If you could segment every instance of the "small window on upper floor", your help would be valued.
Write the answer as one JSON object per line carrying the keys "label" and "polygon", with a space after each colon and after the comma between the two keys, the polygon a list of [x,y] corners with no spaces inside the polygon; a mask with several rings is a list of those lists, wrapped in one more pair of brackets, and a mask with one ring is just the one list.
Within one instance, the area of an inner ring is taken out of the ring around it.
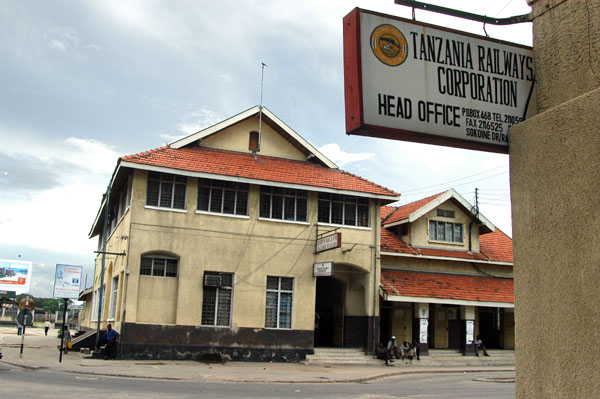
{"label": "small window on upper floor", "polygon": [[259,133],[256,131],[251,131],[249,134],[249,150],[254,152],[259,150]]}
{"label": "small window on upper floor", "polygon": [[198,197],[197,210],[202,211],[216,213],[248,216],[248,201],[249,185],[246,183],[241,183],[199,178],[198,181]]}
{"label": "small window on upper floor", "polygon": [[429,222],[429,240],[434,241],[438,241],[458,243],[463,243],[463,225],[459,223],[455,223],[431,220]]}
{"label": "small window on upper floor", "polygon": [[324,223],[350,226],[369,227],[369,198],[357,197],[337,194],[319,193],[318,202],[318,221]]}
{"label": "small window on upper floor", "polygon": [[260,193],[260,217],[263,218],[301,222],[307,222],[307,192],[304,190],[300,190],[277,187],[261,186]]}
{"label": "small window on upper floor", "polygon": [[455,211],[451,210],[439,209],[437,209],[437,216],[440,217],[455,218]]}
{"label": "small window on upper floor", "polygon": [[187,178],[184,176],[180,176],[171,174],[155,172],[149,172],[148,176],[147,197],[146,205],[164,208],[185,209],[186,207],[186,194]]}

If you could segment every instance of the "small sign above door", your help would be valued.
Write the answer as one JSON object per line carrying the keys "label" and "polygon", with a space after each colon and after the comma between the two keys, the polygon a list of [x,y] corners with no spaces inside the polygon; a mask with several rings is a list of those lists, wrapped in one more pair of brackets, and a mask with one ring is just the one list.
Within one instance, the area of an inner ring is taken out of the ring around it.
{"label": "small sign above door", "polygon": [[313,272],[313,276],[316,277],[330,276],[332,275],[333,267],[333,262],[322,262],[320,263],[314,263]]}

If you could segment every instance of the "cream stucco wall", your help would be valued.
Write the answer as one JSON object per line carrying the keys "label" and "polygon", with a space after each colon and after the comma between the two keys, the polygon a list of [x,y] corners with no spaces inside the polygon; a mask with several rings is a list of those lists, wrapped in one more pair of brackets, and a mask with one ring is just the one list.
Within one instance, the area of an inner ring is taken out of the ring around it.
{"label": "cream stucco wall", "polygon": [[[595,244],[600,217],[598,202],[600,195],[600,131],[600,60],[597,49],[600,42],[600,2],[538,0],[533,2],[534,28],[534,52],[538,109],[545,112],[510,128],[510,153],[515,275],[516,398],[594,398],[600,393],[598,335],[600,328],[600,298],[597,293],[600,282],[600,246]],[[569,350],[556,350],[568,344]]]}
{"label": "cream stucco wall", "polygon": [[[377,256],[373,248],[379,246],[378,224],[372,222],[379,220],[379,202],[371,200],[371,228],[354,228],[319,225],[319,233],[338,227],[342,235],[342,247],[315,255],[314,250],[317,228],[317,193],[309,192],[308,223],[293,223],[260,219],[258,214],[259,204],[259,186],[250,185],[249,217],[234,217],[196,212],[197,182],[196,178],[188,178],[187,191],[187,207],[185,211],[154,209],[145,206],[147,173],[138,169],[134,172],[131,208],[108,240],[107,251],[127,252],[127,257],[118,257],[110,273],[107,269],[105,283],[109,284],[112,276],[129,271],[126,287],[119,292],[126,292],[126,321],[154,324],[200,325],[204,271],[234,272],[232,327],[265,328],[266,275],[295,277],[292,329],[313,330],[316,280],[312,275],[314,262],[334,261],[337,265],[334,277],[345,283],[345,315],[370,316],[378,311],[378,303],[372,301],[374,289],[380,281],[373,281],[372,269]],[[180,258],[178,278],[139,276],[140,256],[150,253],[161,253]],[[107,285],[105,310],[109,307],[110,289]],[[126,241],[119,238],[125,235],[129,236]],[[99,281],[99,266],[95,280]]]}
{"label": "cream stucco wall", "polygon": [[[200,146],[223,149],[240,152],[251,152],[249,149],[249,132],[259,130],[259,120],[257,115],[255,117],[245,120],[204,139],[199,144]],[[284,138],[281,135],[274,131],[272,127],[263,120],[261,131],[261,136],[260,155],[271,156],[300,160],[305,160],[306,158],[304,154],[293,146]]]}

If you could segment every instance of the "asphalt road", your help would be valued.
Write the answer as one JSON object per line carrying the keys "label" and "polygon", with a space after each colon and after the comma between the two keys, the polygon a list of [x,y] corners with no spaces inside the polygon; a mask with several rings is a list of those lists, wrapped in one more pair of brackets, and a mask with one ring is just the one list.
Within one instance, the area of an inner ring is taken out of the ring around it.
{"label": "asphalt road", "polygon": [[451,398],[478,399],[515,398],[514,373],[445,373],[410,375],[386,378],[367,383],[322,383],[318,384],[258,383],[233,383],[194,381],[174,381],[96,376],[59,372],[48,370],[27,370],[0,363],[0,398],[36,399],[73,398],[81,399],[144,398],[174,398],[313,398],[317,397],[330,398]]}

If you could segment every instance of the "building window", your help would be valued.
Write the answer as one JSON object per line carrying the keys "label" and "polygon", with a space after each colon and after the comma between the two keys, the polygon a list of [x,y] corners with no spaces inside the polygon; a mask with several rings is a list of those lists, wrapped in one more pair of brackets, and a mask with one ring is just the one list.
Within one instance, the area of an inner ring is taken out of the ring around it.
{"label": "building window", "polygon": [[249,150],[255,152],[259,150],[259,133],[256,131],[251,131],[249,134]]}
{"label": "building window", "polygon": [[459,223],[444,222],[440,221],[430,220],[429,223],[429,240],[451,242],[463,243],[463,225]]}
{"label": "building window", "polygon": [[141,256],[140,275],[156,276],[161,277],[177,277],[178,269],[178,259],[174,258],[165,257],[157,256]]}
{"label": "building window", "polygon": [[455,211],[451,210],[439,209],[437,209],[437,216],[440,217],[455,218]]}
{"label": "building window", "polygon": [[303,190],[290,189],[277,187],[261,186],[260,201],[260,217],[264,218],[291,221],[296,221],[307,222],[307,192]]}
{"label": "building window", "polygon": [[202,325],[217,326],[230,326],[232,297],[233,278],[233,274],[229,273],[209,272],[205,272],[204,277],[203,297],[202,308],[202,314],[201,321]]}
{"label": "building window", "polygon": [[369,199],[367,198],[325,193],[319,193],[318,210],[318,221],[324,223],[352,226],[365,227],[369,227]]}
{"label": "building window", "polygon": [[164,208],[185,209],[186,195],[186,186],[187,178],[184,176],[180,176],[171,174],[154,172],[149,172],[148,176],[147,199],[147,205]]}
{"label": "building window", "polygon": [[293,292],[293,278],[267,276],[266,307],[266,313],[265,324],[266,328],[292,329],[292,314]]}
{"label": "building window", "polygon": [[98,319],[98,310],[99,296],[99,292],[100,291],[96,290],[93,292],[92,309],[90,319],[92,321],[97,321]]}
{"label": "building window", "polygon": [[119,279],[118,276],[112,279],[111,290],[110,305],[108,319],[110,320],[114,320],[116,312],[117,299],[118,291],[118,283]]}
{"label": "building window", "polygon": [[248,197],[249,185],[244,183],[231,182],[200,178],[198,181],[198,197],[197,210],[225,214],[244,215],[248,215]]}

